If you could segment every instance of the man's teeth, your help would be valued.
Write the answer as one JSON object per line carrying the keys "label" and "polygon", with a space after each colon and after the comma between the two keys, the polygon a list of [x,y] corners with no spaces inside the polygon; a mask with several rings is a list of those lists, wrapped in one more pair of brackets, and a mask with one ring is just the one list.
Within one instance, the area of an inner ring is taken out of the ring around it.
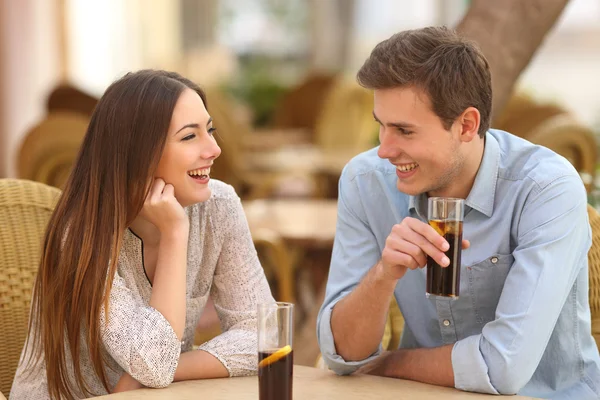
{"label": "man's teeth", "polygon": [[190,171],[187,173],[191,176],[200,176],[204,175],[208,176],[210,173],[210,168],[206,168],[202,169],[198,169]]}
{"label": "man's teeth", "polygon": [[416,163],[411,163],[413,164],[398,165],[395,167],[399,170],[403,172],[405,172],[410,171],[414,169],[419,165]]}

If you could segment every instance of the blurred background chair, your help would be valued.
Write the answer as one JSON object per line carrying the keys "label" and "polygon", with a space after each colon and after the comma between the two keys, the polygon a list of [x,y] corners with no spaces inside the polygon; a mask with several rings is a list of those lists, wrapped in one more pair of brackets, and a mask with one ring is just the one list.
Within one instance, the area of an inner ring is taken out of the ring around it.
{"label": "blurred background chair", "polygon": [[38,268],[45,229],[55,204],[60,194],[58,189],[39,183],[25,180],[7,179],[0,179],[0,324],[2,335],[0,342],[0,390],[4,393],[9,393],[27,333],[32,287]]}
{"label": "blurred background chair", "polygon": [[592,245],[588,253],[589,273],[589,299],[592,321],[592,333],[600,350],[600,214],[589,204],[588,209],[589,220],[592,231]]}
{"label": "blurred background chair", "polygon": [[85,116],[90,117],[98,101],[97,98],[74,86],[65,83],[59,85],[52,90],[47,98],[46,109],[48,113],[59,112],[70,112],[79,113]]}
{"label": "blurred background chair", "polygon": [[340,74],[336,79],[325,97],[321,111],[316,121],[315,134],[315,143],[319,148],[327,150],[332,149],[336,150],[345,149],[353,151],[357,154],[373,147],[377,144],[377,136],[379,128],[373,117],[373,92],[366,89],[357,84],[355,80]]}
{"label": "blurred background chair", "polygon": [[506,108],[493,124],[494,128],[501,129],[523,138],[533,143],[547,147],[569,160],[583,177],[590,177],[584,181],[587,189],[591,190],[593,180],[596,174],[596,166],[598,154],[598,149],[593,130],[577,121],[572,114],[559,105],[553,103],[536,101],[531,97],[524,94],[516,94],[510,99]]}
{"label": "blurred background chair", "polygon": [[305,129],[312,133],[309,135],[314,138],[314,132],[327,95],[335,81],[336,75],[324,73],[311,73],[296,86],[291,88],[283,97],[273,112],[273,124],[275,128],[292,129]]}
{"label": "blurred background chair", "polygon": [[88,117],[78,113],[61,111],[57,111],[50,114],[38,124],[28,131],[22,143],[18,156],[18,170],[19,178],[31,180],[47,184],[61,189],[69,175],[78,153],[89,122]]}

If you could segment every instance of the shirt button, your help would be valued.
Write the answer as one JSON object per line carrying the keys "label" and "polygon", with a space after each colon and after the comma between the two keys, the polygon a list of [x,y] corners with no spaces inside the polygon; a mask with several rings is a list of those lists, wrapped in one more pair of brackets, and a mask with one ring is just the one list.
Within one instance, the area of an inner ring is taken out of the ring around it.
{"label": "shirt button", "polygon": [[496,264],[498,261],[498,257],[495,256],[491,258],[491,262],[494,264]]}
{"label": "shirt button", "polygon": [[451,324],[449,320],[446,319],[443,321],[443,325],[447,327],[451,325],[449,324]]}

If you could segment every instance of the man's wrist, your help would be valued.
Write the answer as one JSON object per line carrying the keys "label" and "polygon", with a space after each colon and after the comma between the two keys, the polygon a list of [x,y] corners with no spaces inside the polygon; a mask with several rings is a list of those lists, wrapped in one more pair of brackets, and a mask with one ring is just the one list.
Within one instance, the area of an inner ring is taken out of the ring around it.
{"label": "man's wrist", "polygon": [[401,361],[402,357],[401,350],[394,350],[396,351],[391,351],[387,357],[385,364],[382,372],[384,377],[396,378],[400,378],[399,373],[401,366]]}
{"label": "man's wrist", "polygon": [[387,271],[389,269],[385,267],[384,260],[380,259],[373,269],[374,269],[372,276],[373,281],[379,286],[387,286],[395,288],[399,278],[392,277]]}

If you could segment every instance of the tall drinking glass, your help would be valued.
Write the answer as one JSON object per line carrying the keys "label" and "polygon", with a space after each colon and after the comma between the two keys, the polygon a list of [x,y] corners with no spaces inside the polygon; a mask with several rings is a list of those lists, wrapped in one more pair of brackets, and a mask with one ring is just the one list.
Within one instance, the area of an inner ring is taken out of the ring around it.
{"label": "tall drinking glass", "polygon": [[293,304],[289,303],[277,302],[277,303],[258,304],[258,360],[259,400],[292,400],[293,366]]}
{"label": "tall drinking glass", "polygon": [[432,197],[428,199],[428,216],[429,224],[442,236],[446,239],[450,246],[445,253],[451,263],[446,267],[440,266],[435,260],[428,256],[427,259],[427,276],[426,293],[428,298],[431,295],[447,297],[458,299],[460,290],[460,276],[464,207],[464,199],[450,198]]}

